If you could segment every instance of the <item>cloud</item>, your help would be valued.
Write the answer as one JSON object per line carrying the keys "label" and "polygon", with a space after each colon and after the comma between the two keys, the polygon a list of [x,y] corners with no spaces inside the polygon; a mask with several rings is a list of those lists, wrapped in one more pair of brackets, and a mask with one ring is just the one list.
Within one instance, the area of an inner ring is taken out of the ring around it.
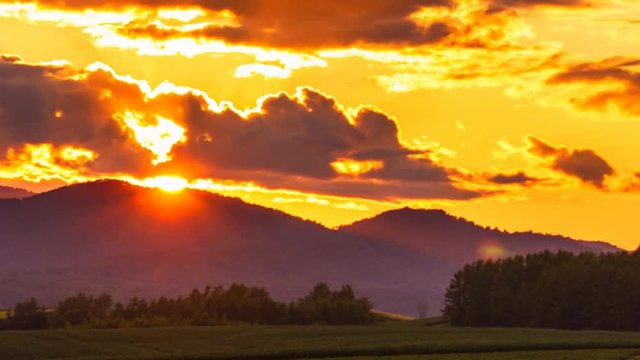
{"label": "cloud", "polygon": [[621,187],[621,192],[628,193],[640,193],[640,172],[636,172],[633,176],[625,180]]}
{"label": "cloud", "polygon": [[491,3],[494,7],[502,8],[505,7],[511,8],[515,7],[519,8],[523,8],[539,6],[547,6],[570,7],[585,7],[593,5],[593,0],[492,0]]}
{"label": "cloud", "polygon": [[[187,129],[187,142],[175,145],[172,162],[166,165],[192,169],[197,176],[221,176],[245,180],[256,180],[271,187],[280,186],[284,183],[295,183],[298,188],[307,191],[344,196],[378,197],[388,199],[396,197],[428,198],[441,196],[469,198],[479,194],[455,188],[452,177],[457,171],[436,163],[430,158],[428,150],[410,148],[400,142],[397,124],[384,113],[365,107],[351,114],[334,99],[311,88],[301,88],[293,95],[282,93],[262,97],[256,108],[244,115],[229,107],[216,111],[210,111],[203,97],[182,98],[185,117],[179,123]],[[346,168],[358,168],[360,171],[340,171],[335,162],[346,164]]]}
{"label": "cloud", "polygon": [[579,86],[577,90],[570,100],[576,107],[590,110],[605,111],[611,107],[615,107],[627,115],[640,116],[640,104],[637,100],[640,92],[640,59],[632,59],[616,57],[596,62],[587,62],[571,66],[556,74],[548,80],[548,83],[557,85],[567,84]]}
{"label": "cloud", "polygon": [[229,55],[243,54],[253,58],[237,67],[235,73],[238,78],[261,76],[268,78],[288,78],[298,69],[327,67],[332,59],[355,57],[384,65],[373,70],[370,76],[380,85],[391,91],[400,92],[426,88],[446,88],[462,86],[526,86],[547,77],[550,68],[554,68],[560,54],[558,45],[536,41],[525,17],[515,11],[497,11],[496,5],[484,0],[413,0],[399,1],[377,0],[354,0],[338,3],[328,0],[308,1],[302,7],[297,0],[263,0],[155,1],[135,0],[102,2],[94,1],[50,1],[9,3],[0,1],[0,17],[18,18],[30,22],[48,22],[56,25],[80,28],[96,46],[130,50],[142,55],[191,57],[202,54]]}
{"label": "cloud", "polygon": [[510,185],[514,184],[519,185],[530,185],[538,182],[539,179],[532,177],[528,176],[525,172],[520,171],[515,173],[505,174],[497,174],[489,176],[488,180],[493,183],[503,185]]}
{"label": "cloud", "polygon": [[[99,9],[103,10],[122,9],[133,6],[150,9],[162,8],[197,7],[214,14],[224,11],[236,20],[231,23],[214,23],[190,31],[190,36],[223,40],[227,43],[266,46],[272,48],[319,48],[347,47],[356,44],[395,44],[416,45],[432,43],[445,38],[449,33],[447,25],[439,22],[425,25],[417,23],[411,19],[410,15],[423,8],[451,6],[450,0],[410,0],[398,1],[376,0],[351,0],[339,3],[328,0],[306,1],[303,6],[298,0],[198,0],[184,1],[170,0],[148,1],[143,0],[107,1],[53,1],[39,0],[38,4],[50,7],[66,9]],[[119,29],[122,33],[132,37],[143,35],[163,39],[182,36],[184,32],[175,27],[165,26],[146,19],[138,19]]]}
{"label": "cloud", "polygon": [[17,150],[27,144],[49,144],[53,147],[71,146],[96,151],[101,155],[92,160],[92,168],[98,171],[130,171],[141,166],[149,160],[149,155],[138,147],[112,117],[110,106],[107,102],[100,100],[102,92],[88,81],[78,81],[69,78],[68,68],[49,65],[32,65],[21,62],[18,57],[3,57],[0,61],[0,155],[12,148]]}
{"label": "cloud", "polygon": [[[231,43],[249,44],[280,48],[293,48],[342,47],[360,43],[379,44],[395,44],[416,45],[436,42],[447,36],[449,31],[445,24],[436,23],[425,26],[415,23],[409,16],[423,7],[444,6],[450,3],[445,0],[411,0],[407,1],[363,0],[352,0],[338,4],[332,1],[320,0],[306,2],[302,7],[297,0],[242,0],[238,1],[219,1],[199,2],[197,4],[216,11],[226,10],[231,11],[237,18],[236,26],[209,26],[192,32],[193,36],[219,39]],[[146,27],[124,29],[130,34],[144,34],[156,37],[169,37],[180,35],[151,25]]]}
{"label": "cloud", "polygon": [[[218,40],[230,45],[256,46],[264,48],[311,53],[319,50],[351,49],[356,48],[380,51],[440,46],[458,48],[504,48],[517,38],[528,32],[522,17],[513,11],[497,11],[500,6],[522,6],[525,2],[470,0],[414,0],[398,1],[376,0],[372,1],[354,0],[338,4],[329,0],[318,0],[307,2],[303,7],[295,0],[199,1],[190,3],[205,9],[201,16],[184,22],[167,21],[151,14],[138,14],[134,20],[115,25],[108,24],[115,33],[128,39],[150,39],[166,43],[177,39]],[[556,3],[550,0],[541,0],[526,6]],[[155,6],[166,6],[172,2],[160,2]],[[145,10],[150,8],[138,2]]]}
{"label": "cloud", "polygon": [[584,182],[601,189],[605,188],[604,182],[606,178],[615,174],[615,170],[610,165],[607,161],[598,155],[593,150],[583,149],[570,149],[563,147],[558,147],[533,137],[528,137],[530,145],[528,150],[532,154],[550,161],[549,167],[554,170],[579,179]]}
{"label": "cloud", "polygon": [[333,207],[338,209],[342,209],[360,211],[370,211],[370,209],[367,205],[350,201],[348,202],[333,202],[329,200],[325,199],[320,199],[313,196],[308,196],[306,197],[277,197],[272,200],[273,203],[280,204],[299,204],[304,203],[322,206],[326,206]]}
{"label": "cloud", "polygon": [[70,170],[69,177],[125,175],[141,177],[178,173],[193,179],[200,178],[252,181],[262,186],[344,196],[380,199],[413,198],[426,199],[435,198],[464,199],[480,196],[484,193],[459,188],[455,179],[458,171],[432,160],[431,149],[409,147],[400,141],[398,125],[387,115],[372,108],[346,109],[332,97],[310,88],[301,88],[294,94],[281,93],[268,95],[260,99],[254,109],[239,111],[230,103],[218,103],[202,92],[165,83],[152,90],[146,82],[119,75],[104,64],[95,64],[80,72],[66,66],[26,64],[15,57],[0,62],[0,151],[5,154],[4,167],[26,171],[40,163],[40,173],[49,174],[63,168]]}

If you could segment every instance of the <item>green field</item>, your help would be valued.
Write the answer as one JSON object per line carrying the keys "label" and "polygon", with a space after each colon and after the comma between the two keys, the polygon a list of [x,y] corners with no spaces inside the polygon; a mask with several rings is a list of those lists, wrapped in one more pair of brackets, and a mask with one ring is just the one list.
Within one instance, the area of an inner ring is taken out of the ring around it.
{"label": "green field", "polygon": [[[604,349],[600,350],[554,350],[518,352],[495,352],[468,354],[447,354],[425,355],[411,355],[387,356],[375,357],[376,360],[613,360],[630,359],[639,352],[635,350],[623,349]],[[365,357],[352,357],[330,358],[330,360],[358,360],[371,359],[370,355]]]}
{"label": "green field", "polygon": [[143,359],[147,360],[174,359],[255,359],[264,358],[277,359],[346,358],[354,360],[371,358],[400,360],[427,359],[460,360],[464,359],[495,360],[537,359],[544,360],[604,360],[627,359],[640,352],[640,333],[623,333],[596,331],[573,332],[556,330],[455,328],[446,326],[427,326],[417,321],[389,323],[371,326],[246,326],[190,327],[135,329],[89,330],[82,329],[12,332],[0,332],[0,359]]}

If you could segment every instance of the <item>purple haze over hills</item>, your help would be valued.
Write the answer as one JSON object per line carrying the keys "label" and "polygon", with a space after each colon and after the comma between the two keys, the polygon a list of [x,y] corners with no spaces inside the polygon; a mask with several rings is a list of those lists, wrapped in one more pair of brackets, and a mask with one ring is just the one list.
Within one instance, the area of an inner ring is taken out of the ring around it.
{"label": "purple haze over hills", "polygon": [[582,242],[563,237],[528,233],[508,233],[481,227],[441,211],[402,209],[392,211],[334,230],[267,208],[248,204],[240,200],[200,191],[185,191],[175,195],[118,181],[102,181],[74,185],[22,199],[0,200],[0,285],[0,307],[6,308],[33,296],[49,305],[80,291],[91,293],[107,292],[122,300],[133,296],[150,297],[182,294],[194,287],[238,282],[267,288],[277,299],[288,300],[306,293],[316,282],[325,281],[332,285],[351,284],[358,293],[369,296],[377,308],[414,315],[417,302],[428,302],[431,315],[440,311],[444,291],[453,273],[464,263],[478,259],[478,249],[488,242],[501,245],[508,254],[561,249],[572,251],[618,251],[616,247],[603,243]]}

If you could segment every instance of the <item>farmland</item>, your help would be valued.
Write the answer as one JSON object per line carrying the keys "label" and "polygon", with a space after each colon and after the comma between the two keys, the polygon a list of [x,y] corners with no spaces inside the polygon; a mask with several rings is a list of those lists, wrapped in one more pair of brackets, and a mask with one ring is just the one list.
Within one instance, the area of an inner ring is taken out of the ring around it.
{"label": "farmland", "polygon": [[401,360],[422,359],[456,360],[460,359],[501,360],[529,359],[562,360],[578,359],[595,360],[627,359],[637,354],[640,347],[640,333],[593,331],[566,331],[537,329],[457,328],[446,326],[428,326],[419,321],[385,323],[371,326],[251,326],[245,325],[202,327],[141,328],[100,330],[94,329],[76,329],[29,331],[9,331],[0,333],[0,358],[20,360],[43,359],[145,359],[255,359],[264,358],[277,359],[346,358],[356,360],[370,358]]}

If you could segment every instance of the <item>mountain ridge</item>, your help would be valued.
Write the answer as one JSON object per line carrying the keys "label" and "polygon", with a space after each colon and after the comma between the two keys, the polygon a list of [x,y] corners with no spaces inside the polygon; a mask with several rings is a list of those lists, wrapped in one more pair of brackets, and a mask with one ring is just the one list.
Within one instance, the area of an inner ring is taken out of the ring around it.
{"label": "mountain ridge", "polygon": [[569,236],[556,233],[551,233],[537,232],[532,230],[522,231],[511,231],[492,226],[485,226],[460,216],[453,215],[442,209],[426,209],[406,207],[389,210],[375,215],[371,217],[359,220],[350,224],[342,225],[337,228],[341,230],[347,230],[365,222],[374,221],[384,217],[399,215],[404,217],[408,214],[421,216],[425,216],[421,220],[429,219],[453,221],[467,225],[477,227],[487,231],[501,233],[501,234],[518,236],[523,235],[537,235],[555,238],[568,241],[572,241],[597,248],[621,250],[619,247],[605,241],[599,240],[591,240],[579,239]]}
{"label": "mountain ridge", "polygon": [[[416,210],[398,217],[409,223],[397,225],[385,220],[404,213],[393,212],[337,229],[329,229],[317,223],[292,216],[281,211],[250,204],[239,199],[197,190],[186,190],[175,194],[112,180],[72,185],[22,199],[0,200],[0,228],[4,229],[0,242],[0,281],[5,291],[0,296],[0,307],[7,307],[32,296],[54,305],[56,301],[80,291],[91,293],[107,291],[117,298],[173,295],[207,284],[227,284],[238,282],[266,287],[278,298],[289,299],[302,295],[314,283],[322,281],[335,285],[350,283],[361,293],[370,297],[379,309],[414,314],[417,302],[428,302],[434,314],[442,306],[442,296],[452,274],[464,263],[479,258],[477,241],[454,241],[449,237],[458,234],[494,234],[465,220],[459,231],[455,226],[460,220],[442,212],[438,214],[439,220],[432,223],[429,234],[424,235],[424,213]],[[541,239],[573,251],[589,250],[586,245],[567,239],[550,240],[544,234],[531,238],[520,235],[495,233],[508,249],[519,252],[518,241],[528,244],[526,249],[542,250]],[[416,245],[446,235],[444,242],[455,251],[416,251]],[[423,220],[411,221],[411,214]],[[398,241],[398,237],[406,237],[408,241]],[[384,232],[398,232],[395,237]]]}
{"label": "mountain ridge", "polygon": [[17,198],[17,199],[29,197],[34,195],[35,193],[32,192],[25,189],[13,187],[4,186],[0,186],[0,199],[6,199]]}
{"label": "mountain ridge", "polygon": [[481,226],[464,218],[451,215],[442,210],[432,210],[404,208],[385,212],[374,217],[355,222],[340,229],[345,232],[394,242],[407,247],[454,261],[462,259],[465,263],[481,258],[492,258],[540,251],[545,249],[553,251],[566,250],[575,252],[586,251],[606,252],[619,251],[618,247],[605,242],[578,240],[566,236],[543,234],[532,232],[512,232]]}

